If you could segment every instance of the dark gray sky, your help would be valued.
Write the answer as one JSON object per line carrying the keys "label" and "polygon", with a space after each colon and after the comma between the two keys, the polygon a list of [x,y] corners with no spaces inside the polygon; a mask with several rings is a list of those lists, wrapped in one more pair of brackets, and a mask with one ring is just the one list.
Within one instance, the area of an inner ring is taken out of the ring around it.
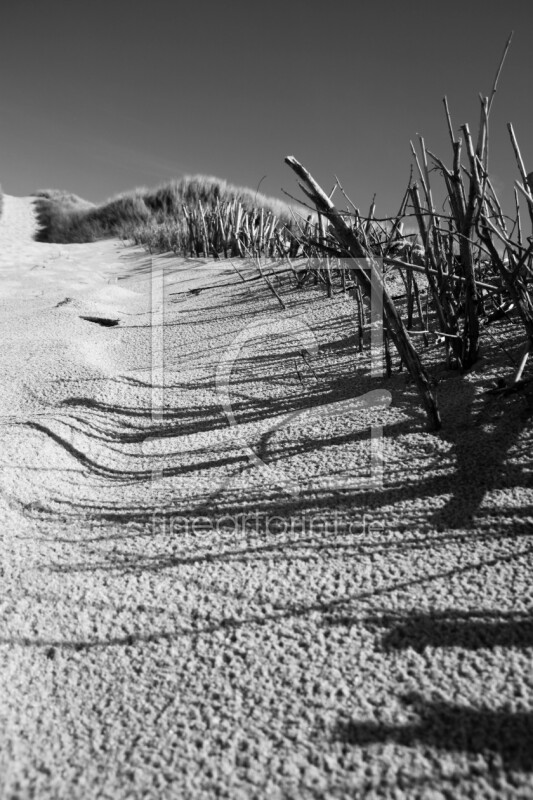
{"label": "dark gray sky", "polygon": [[448,163],[451,155],[442,103],[443,94],[448,96],[455,128],[466,121],[476,130],[479,114],[478,92],[488,93],[509,32],[516,31],[491,115],[491,160],[494,179],[509,212],[514,179],[518,177],[505,123],[513,121],[527,167],[533,169],[532,35],[533,5],[529,0],[490,3],[474,0],[379,2],[294,0],[263,2],[183,0],[18,0],[4,4],[0,32],[0,181],[8,194],[23,195],[42,187],[67,189],[95,202],[137,186],[151,186],[183,174],[204,173],[255,188],[265,174],[260,191],[280,197],[282,188],[297,192],[291,171],[282,163],[285,155],[294,154],[329,191],[336,173],[355,203],[366,209],[377,191],[378,214],[397,210],[412,163],[408,139],[424,134],[427,145]]}

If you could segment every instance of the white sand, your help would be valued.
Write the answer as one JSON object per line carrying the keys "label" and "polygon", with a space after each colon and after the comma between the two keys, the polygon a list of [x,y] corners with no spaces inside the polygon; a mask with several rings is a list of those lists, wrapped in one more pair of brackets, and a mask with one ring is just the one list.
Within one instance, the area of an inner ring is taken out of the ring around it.
{"label": "white sand", "polygon": [[[35,243],[32,200],[7,197],[0,227],[0,338],[0,506],[3,581],[1,585],[0,796],[8,798],[177,798],[528,797],[533,795],[532,430],[525,397],[493,400],[483,393],[495,376],[511,370],[503,352],[486,337],[487,359],[467,378],[442,372],[443,434],[428,434],[413,388],[397,373],[387,382],[369,377],[368,355],[356,355],[351,300],[321,298],[316,289],[298,293],[282,287],[287,313],[261,282],[243,285],[231,270],[210,272],[185,259],[154,258],[116,242],[62,246]],[[370,425],[384,425],[383,489],[367,487]],[[340,412],[335,403],[378,389],[391,391],[393,405]],[[216,383],[217,369],[235,353],[229,394],[238,427],[230,427]],[[520,336],[504,323],[492,329],[512,352],[519,352]],[[245,338],[253,321],[271,325],[279,336]],[[100,327],[81,316],[120,319],[117,327]],[[283,423],[296,409],[320,407],[324,410]],[[315,338],[320,349],[305,361],[299,352]],[[217,283],[228,285],[191,295],[187,290]],[[249,445],[267,467],[250,460]]]}

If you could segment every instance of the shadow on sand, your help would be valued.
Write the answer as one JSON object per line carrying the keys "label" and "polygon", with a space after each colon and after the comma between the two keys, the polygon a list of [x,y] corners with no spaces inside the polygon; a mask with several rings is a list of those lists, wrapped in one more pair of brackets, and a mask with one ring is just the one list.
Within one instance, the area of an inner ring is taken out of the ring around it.
{"label": "shadow on sand", "polygon": [[391,743],[407,747],[422,745],[437,749],[474,754],[483,754],[490,762],[491,758],[498,757],[506,768],[529,772],[533,770],[533,761],[531,755],[531,744],[533,740],[533,712],[521,712],[497,711],[486,709],[477,709],[445,702],[429,702],[417,694],[402,698],[409,710],[419,718],[410,724],[392,725],[352,720],[340,723],[334,733],[334,738],[348,745],[362,747],[378,743],[384,744]]}

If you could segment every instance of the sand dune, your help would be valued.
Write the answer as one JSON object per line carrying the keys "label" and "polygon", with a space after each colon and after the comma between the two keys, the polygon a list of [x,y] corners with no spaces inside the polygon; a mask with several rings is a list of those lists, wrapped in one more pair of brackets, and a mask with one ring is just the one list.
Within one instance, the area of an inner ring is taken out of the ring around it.
{"label": "sand dune", "polygon": [[118,259],[122,245],[118,242],[100,242],[89,248],[85,245],[61,245],[35,242],[38,226],[32,197],[20,198],[5,196],[4,208],[0,221],[0,267],[2,278],[0,289],[0,303],[12,298],[41,297],[54,294],[60,296],[65,289],[83,292],[96,288],[114,279],[123,266]]}
{"label": "sand dune", "polygon": [[[532,429],[524,398],[491,401],[484,392],[506,363],[498,346],[468,377],[443,372],[440,393],[444,430],[429,435],[414,391],[401,372],[385,383],[369,376],[368,355],[357,355],[350,298],[322,299],[313,287],[298,293],[283,285],[286,313],[263,282],[243,283],[230,266],[146,254],[116,241],[61,246],[36,243],[32,198],[6,198],[0,229],[0,446],[1,584],[0,783],[2,797],[242,798],[402,796],[525,797],[533,790],[533,641],[531,569],[533,558]],[[383,426],[382,484],[370,470],[370,430]],[[341,404],[379,389],[391,391],[392,403],[364,407]],[[498,331],[510,348],[521,346],[503,320]],[[220,387],[221,366],[233,359],[227,385]],[[222,398],[228,395],[236,425],[231,425]],[[82,317],[119,320],[112,328]]]}

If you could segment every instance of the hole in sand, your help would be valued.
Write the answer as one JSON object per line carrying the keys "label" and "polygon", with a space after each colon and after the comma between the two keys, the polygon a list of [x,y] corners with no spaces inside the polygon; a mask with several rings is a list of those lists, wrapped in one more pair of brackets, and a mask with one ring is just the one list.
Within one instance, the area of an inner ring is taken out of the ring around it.
{"label": "hole in sand", "polygon": [[113,319],[100,317],[84,316],[79,317],[84,320],[98,324],[103,326],[110,327],[118,325],[119,321],[118,319]]}

